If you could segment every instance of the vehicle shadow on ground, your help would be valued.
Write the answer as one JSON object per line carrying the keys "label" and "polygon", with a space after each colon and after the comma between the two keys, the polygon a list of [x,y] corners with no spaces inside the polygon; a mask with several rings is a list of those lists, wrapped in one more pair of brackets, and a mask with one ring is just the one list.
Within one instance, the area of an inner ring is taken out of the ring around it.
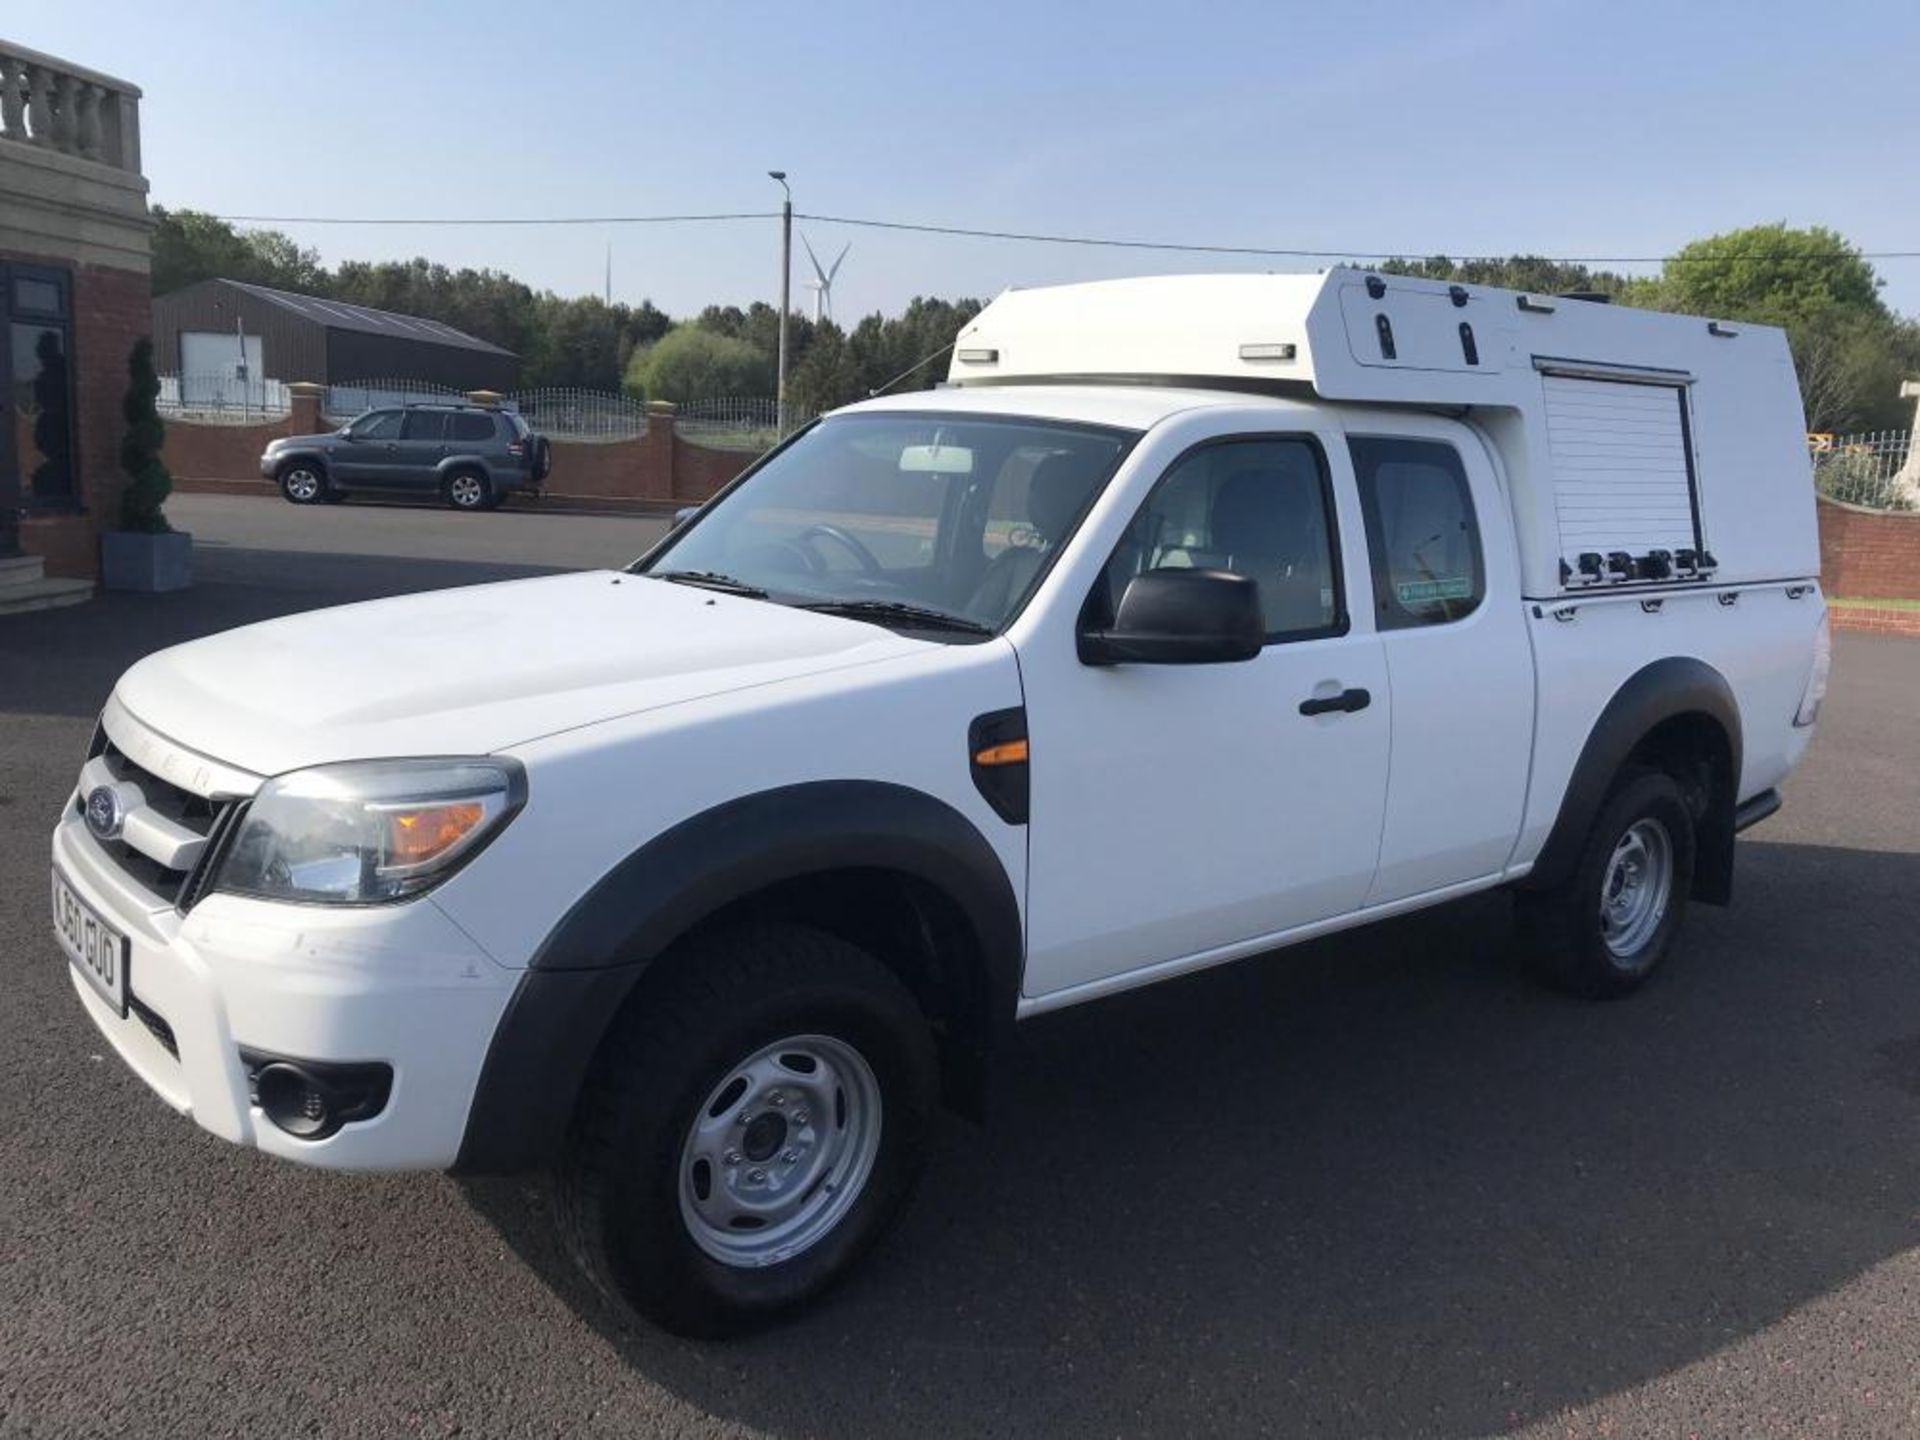
{"label": "vehicle shadow on ground", "polygon": [[687,1344],[625,1323],[586,1288],[548,1235],[544,1190],[526,1182],[465,1181],[466,1194],[521,1258],[642,1372],[705,1409],[774,1431],[813,1428],[825,1408],[851,1431],[1288,1429],[1377,1434],[1488,1432],[1657,1378],[1734,1343],[1920,1240],[1920,1019],[1913,1002],[1920,915],[1920,855],[1751,842],[1742,847],[1735,909],[1693,909],[1677,967],[1636,999],[1597,1006],[1542,993],[1517,971],[1504,897],[1489,896],[1033,1022],[1006,1110],[986,1132],[949,1125],[913,1213],[863,1272],[817,1311],[775,1331],[726,1346]]}
{"label": "vehicle shadow on ground", "polygon": [[153,651],[239,626],[319,608],[416,592],[558,573],[551,567],[354,554],[265,550],[206,544],[196,549],[194,587],[160,596],[103,592],[82,606],[0,617],[0,712],[13,711],[93,717],[117,678],[132,663]]}

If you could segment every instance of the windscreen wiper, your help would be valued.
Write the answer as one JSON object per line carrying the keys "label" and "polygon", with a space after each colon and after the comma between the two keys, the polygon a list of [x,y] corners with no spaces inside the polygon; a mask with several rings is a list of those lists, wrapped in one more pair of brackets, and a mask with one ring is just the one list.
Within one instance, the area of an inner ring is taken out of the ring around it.
{"label": "windscreen wiper", "polygon": [[936,629],[968,634],[987,635],[994,633],[992,627],[966,617],[897,600],[869,599],[849,599],[803,603],[796,607],[815,612],[856,619],[870,619],[880,622],[896,622],[909,628]]}
{"label": "windscreen wiper", "polygon": [[657,571],[643,572],[651,577],[676,583],[697,586],[748,598],[765,599],[769,595],[766,590],[719,572],[699,570],[681,570]]}

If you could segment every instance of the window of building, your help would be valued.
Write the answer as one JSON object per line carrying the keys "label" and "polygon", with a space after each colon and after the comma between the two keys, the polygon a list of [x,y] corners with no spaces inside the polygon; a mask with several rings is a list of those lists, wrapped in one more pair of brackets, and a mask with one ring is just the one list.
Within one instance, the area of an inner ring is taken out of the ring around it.
{"label": "window of building", "polygon": [[57,510],[77,505],[69,278],[61,272],[14,267],[1,294],[6,299],[5,377],[14,423],[13,447],[22,500],[32,509]]}
{"label": "window of building", "polygon": [[1459,455],[1451,445],[1423,439],[1353,438],[1350,445],[1367,534],[1378,627],[1383,630],[1451,622],[1472,614],[1485,594],[1482,550],[1468,482]]}

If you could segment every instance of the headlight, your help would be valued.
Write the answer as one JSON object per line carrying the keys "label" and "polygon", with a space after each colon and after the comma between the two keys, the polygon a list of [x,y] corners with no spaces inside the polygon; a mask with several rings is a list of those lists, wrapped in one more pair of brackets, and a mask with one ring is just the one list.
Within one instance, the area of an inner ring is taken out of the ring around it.
{"label": "headlight", "polygon": [[388,902],[419,894],[448,877],[500,831],[525,802],[525,773],[516,762],[494,758],[359,762],[323,766],[284,775],[268,782],[253,798],[218,875],[217,889],[263,898],[348,905]]}

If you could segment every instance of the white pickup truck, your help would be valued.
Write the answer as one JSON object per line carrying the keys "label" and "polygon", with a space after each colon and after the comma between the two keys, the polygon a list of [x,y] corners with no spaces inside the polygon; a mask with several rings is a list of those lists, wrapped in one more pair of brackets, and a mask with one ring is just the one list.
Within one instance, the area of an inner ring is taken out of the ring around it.
{"label": "white pickup truck", "polygon": [[299,1162],[342,1168],[554,1169],[568,1243],[602,1288],[675,1330],[717,1334],[816,1295],[873,1244],[911,1189],[935,1105],[980,1114],[1019,1019],[1497,886],[1515,892],[1530,956],[1553,984],[1604,998],[1641,985],[1671,948],[1688,901],[1729,901],[1736,831],[1770,813],[1812,730],[1829,663],[1812,494],[1790,355],[1777,330],[1339,269],[1317,276],[1191,276],[1008,292],[958,338],[947,388],[850,406],[791,438],[629,568],[422,594],[249,626],[152,655],[118,682],[52,846],[54,918],[80,1003],[125,1061],[168,1103],[217,1135]]}

